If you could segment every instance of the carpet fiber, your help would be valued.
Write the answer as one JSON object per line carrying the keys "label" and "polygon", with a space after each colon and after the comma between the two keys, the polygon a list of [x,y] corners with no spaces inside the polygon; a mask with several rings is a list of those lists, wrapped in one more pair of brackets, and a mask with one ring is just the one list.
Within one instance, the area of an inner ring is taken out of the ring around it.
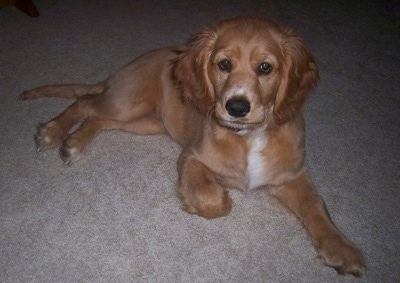
{"label": "carpet fiber", "polygon": [[[11,5],[0,10],[0,282],[392,282],[400,280],[400,211],[399,207],[400,131],[400,68],[399,5],[394,1],[220,1],[156,0],[141,1],[115,0],[63,1],[35,0],[42,16],[31,19]],[[176,162],[180,149],[166,136],[138,136],[116,131],[104,132],[94,141],[84,159],[71,166],[63,165],[56,151],[36,152],[33,137],[37,123],[49,121],[71,102],[54,98],[32,101],[21,101],[17,99],[20,92],[43,84],[76,82],[89,83],[101,80],[138,55],[153,48],[184,43],[205,24],[239,15],[265,17],[294,28],[310,48],[319,66],[321,82],[308,101],[304,110],[307,123],[307,163],[316,187],[325,201],[332,218],[341,231],[361,248],[366,258],[367,274],[361,279],[355,279],[349,275],[340,276],[321,262],[304,229],[276,200],[269,198],[262,189],[244,193],[231,191],[234,207],[230,216],[210,221],[183,212],[175,193],[177,182]]]}

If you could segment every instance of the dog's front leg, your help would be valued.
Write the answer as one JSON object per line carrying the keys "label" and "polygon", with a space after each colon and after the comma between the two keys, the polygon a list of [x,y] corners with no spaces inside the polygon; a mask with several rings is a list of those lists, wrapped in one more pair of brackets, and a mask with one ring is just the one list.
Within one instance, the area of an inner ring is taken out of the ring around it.
{"label": "dog's front leg", "polygon": [[178,161],[179,181],[179,192],[183,205],[185,211],[210,219],[225,216],[229,214],[232,208],[232,201],[228,194],[228,191],[218,184],[212,171],[194,156],[187,153],[182,153]]}
{"label": "dog's front leg", "polygon": [[364,271],[364,260],[361,252],[351,243],[347,240],[335,226],[331,220],[322,200],[319,195],[315,192],[309,179],[307,172],[303,172],[302,174],[293,180],[281,186],[275,188],[270,192],[275,196],[286,206],[293,212],[306,228],[314,245],[324,259],[327,265],[334,267],[340,274],[349,273],[360,277]]}

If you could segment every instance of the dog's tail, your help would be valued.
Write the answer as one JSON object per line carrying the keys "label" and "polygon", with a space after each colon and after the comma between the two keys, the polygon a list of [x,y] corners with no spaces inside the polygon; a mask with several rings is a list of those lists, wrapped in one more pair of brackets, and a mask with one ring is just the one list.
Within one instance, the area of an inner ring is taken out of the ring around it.
{"label": "dog's tail", "polygon": [[23,100],[32,99],[36,99],[44,97],[52,97],[72,99],[77,99],[83,96],[88,95],[96,95],[104,92],[106,88],[106,84],[104,80],[100,82],[95,84],[88,85],[80,84],[68,84],[48,85],[35,88],[31,90],[26,90],[20,95],[20,99]]}

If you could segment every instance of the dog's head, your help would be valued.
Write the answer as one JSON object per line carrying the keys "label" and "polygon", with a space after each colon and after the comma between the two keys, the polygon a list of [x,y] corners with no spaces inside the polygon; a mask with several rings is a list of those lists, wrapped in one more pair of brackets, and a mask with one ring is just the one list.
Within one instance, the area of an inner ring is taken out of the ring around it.
{"label": "dog's head", "polygon": [[244,129],[253,129],[262,125],[267,121],[273,121],[276,125],[280,125],[288,121],[295,116],[301,108],[308,94],[318,81],[318,73],[316,65],[312,56],[300,39],[287,29],[265,20],[250,18],[237,18],[221,22],[217,24],[203,29],[180,53],[174,67],[174,74],[182,88],[184,98],[195,104],[199,110],[207,114],[213,114],[221,125],[239,130]]}

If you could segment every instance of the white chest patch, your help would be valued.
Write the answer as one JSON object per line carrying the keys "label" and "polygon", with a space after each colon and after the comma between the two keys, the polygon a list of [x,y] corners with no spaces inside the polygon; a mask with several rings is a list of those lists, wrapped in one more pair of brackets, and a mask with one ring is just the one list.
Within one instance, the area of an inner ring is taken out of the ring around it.
{"label": "white chest patch", "polygon": [[267,143],[267,139],[265,133],[254,133],[250,140],[250,145],[249,151],[247,157],[247,164],[248,162],[246,173],[249,183],[249,189],[253,189],[263,185],[265,185],[266,179],[266,175],[264,167],[265,165],[265,160],[261,152],[265,147]]}

